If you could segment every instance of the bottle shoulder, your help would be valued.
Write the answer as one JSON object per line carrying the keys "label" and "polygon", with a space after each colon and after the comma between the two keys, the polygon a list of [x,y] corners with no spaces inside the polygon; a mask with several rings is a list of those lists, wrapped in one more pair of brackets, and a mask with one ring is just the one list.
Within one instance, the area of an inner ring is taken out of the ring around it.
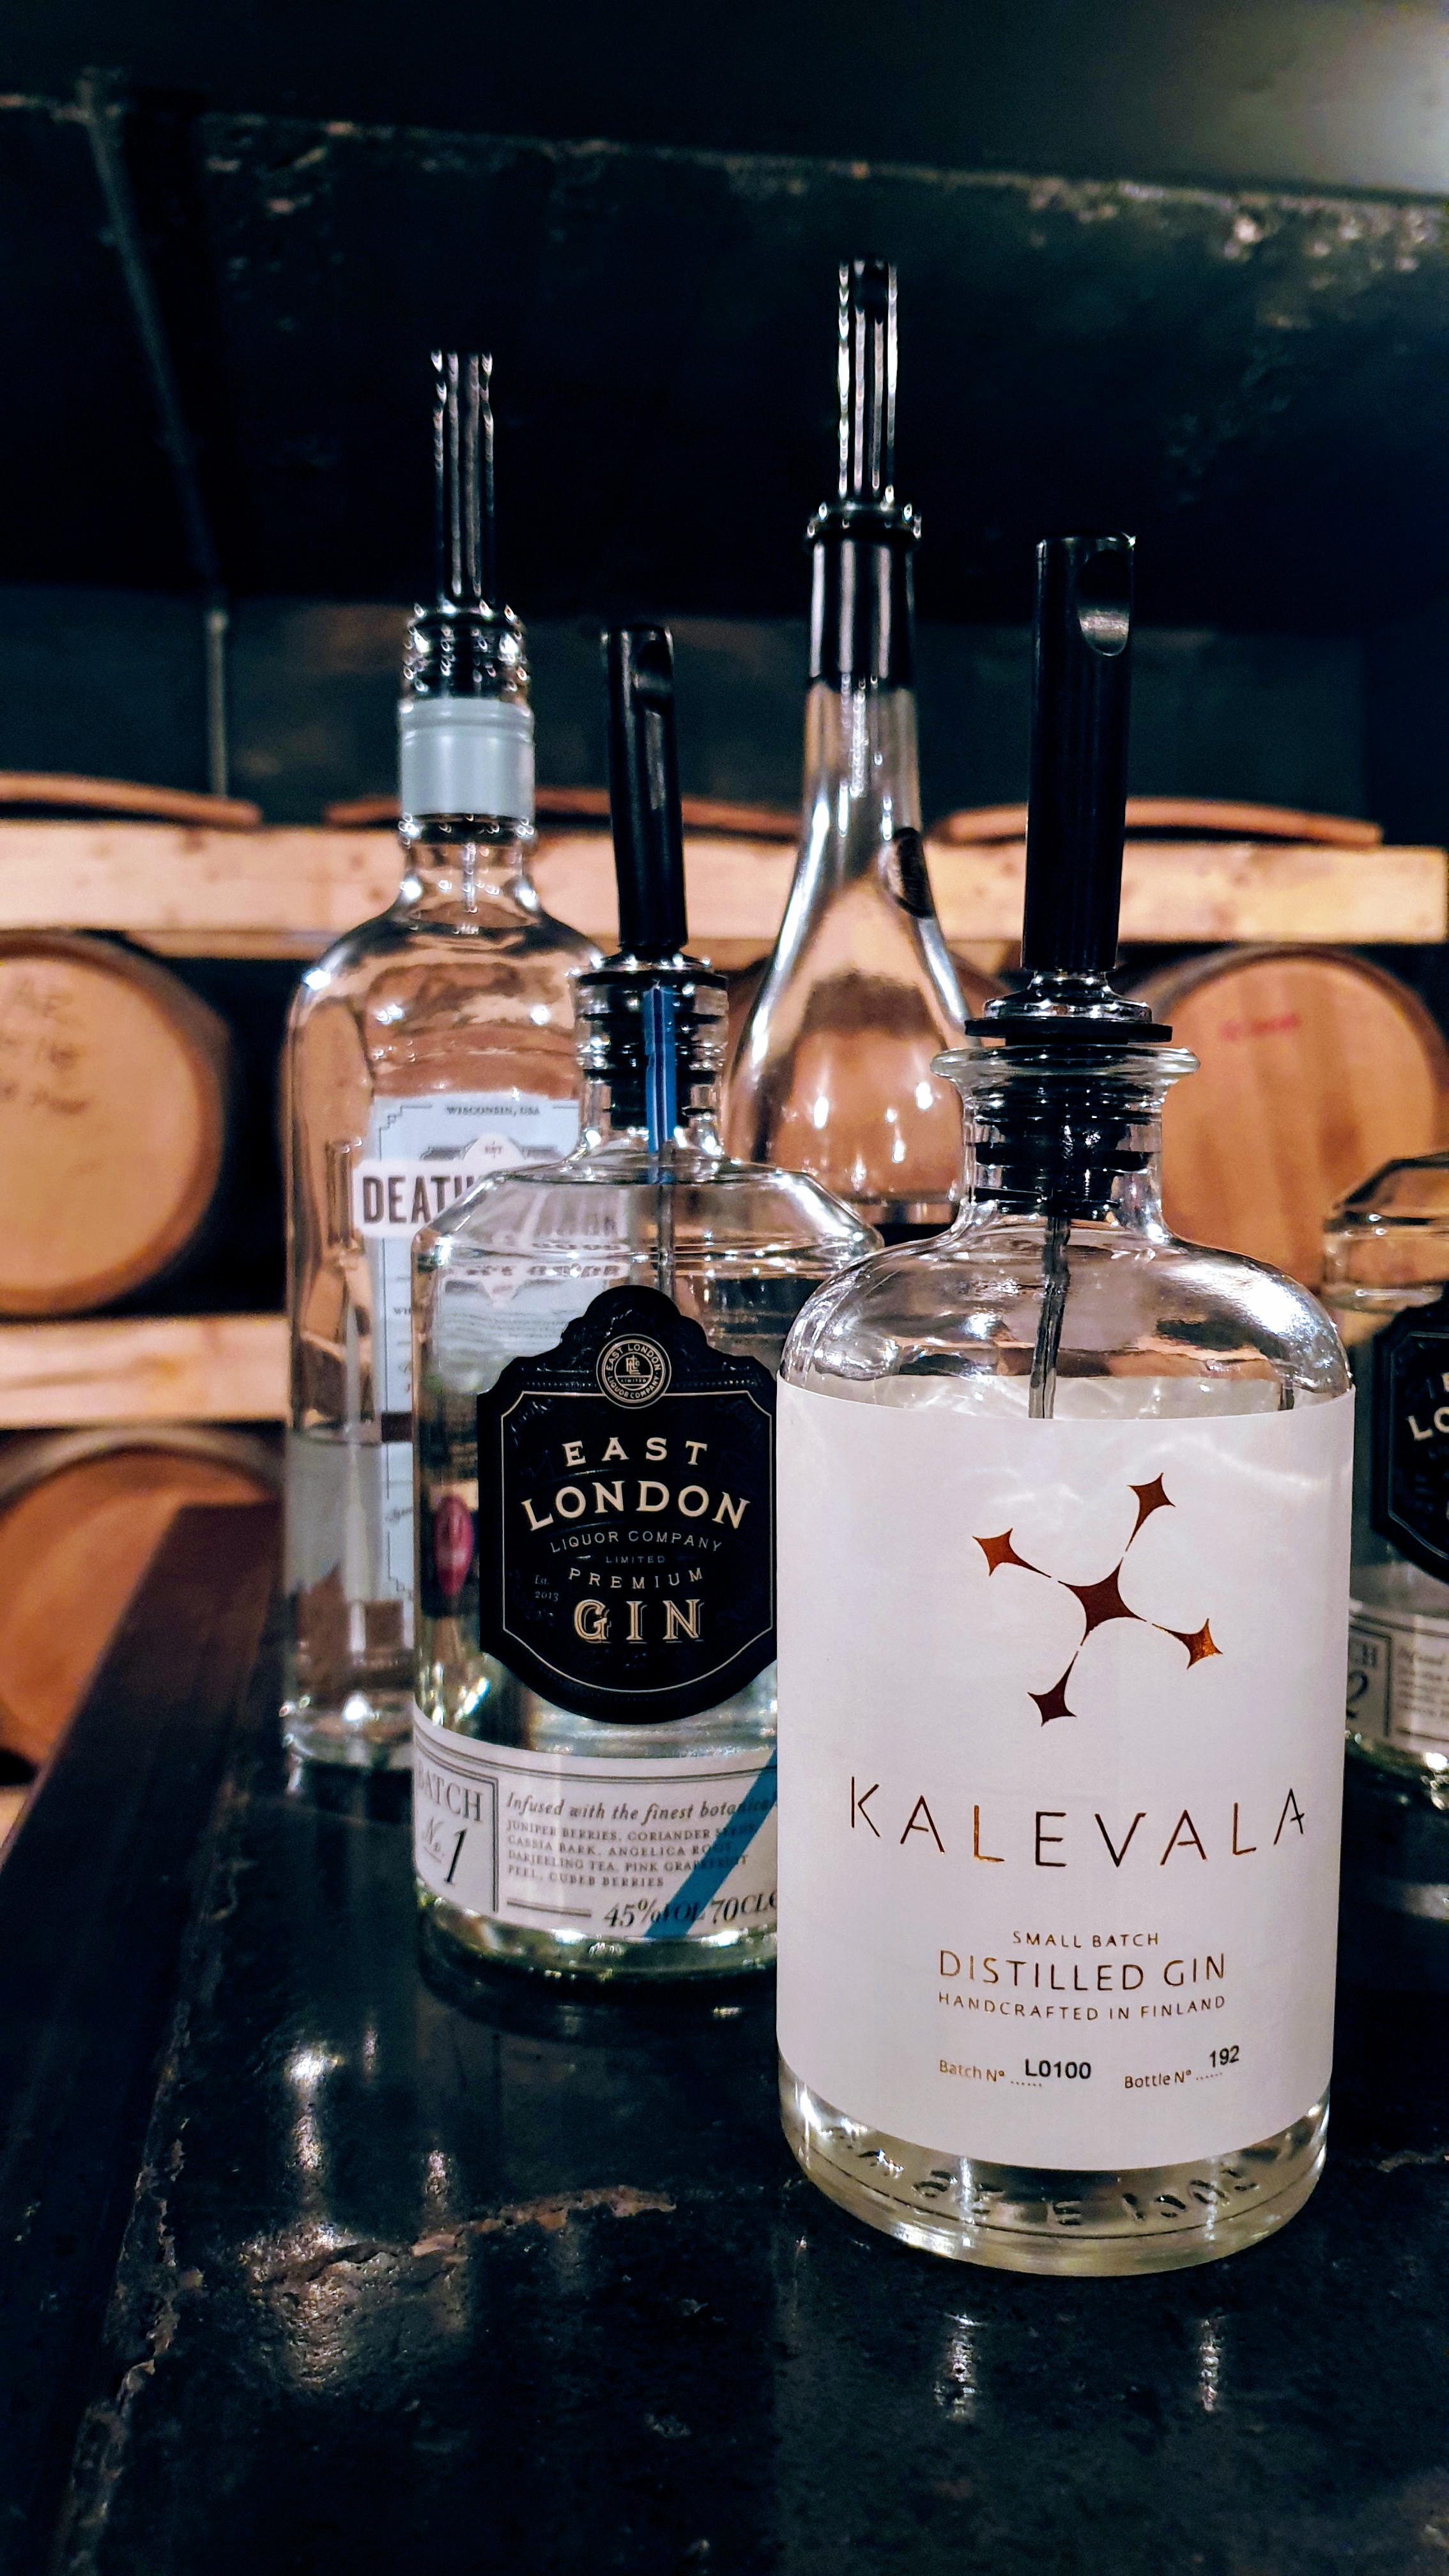
{"label": "bottle shoulder", "polygon": [[[1303,1394],[1337,1395],[1350,1384],[1346,1360],[1331,1319],[1308,1288],[1245,1257],[1187,1243],[1160,1232],[1106,1226],[1074,1229],[1067,1253],[1067,1285],[1056,1364],[1058,1381],[1096,1377],[1285,1383]],[[1044,1227],[1037,1221],[959,1225],[928,1241],[890,1248],[819,1290],[794,1327],[782,1374],[793,1382],[824,1387],[906,1376],[1029,1375],[1041,1318],[1047,1265]]]}
{"label": "bottle shoulder", "polygon": [[615,1140],[586,1144],[562,1161],[492,1174],[418,1238],[419,1257],[427,1267],[481,1259],[577,1251],[593,1257],[610,1241],[627,1252],[653,1242],[661,1228],[661,1206],[678,1255],[718,1262],[740,1257],[803,1262],[825,1277],[877,1250],[881,1238],[850,1209],[808,1176],[745,1163],[714,1153],[676,1151],[662,1187],[642,1147]]}
{"label": "bottle shoulder", "polygon": [[418,913],[402,901],[344,933],[304,972],[292,1004],[292,1026],[305,1022],[320,1005],[341,1002],[356,1005],[379,983],[438,972],[486,990],[490,984],[511,985],[523,969],[563,986],[599,963],[598,951],[586,937],[542,912],[520,910],[500,917],[490,910],[455,921]]}

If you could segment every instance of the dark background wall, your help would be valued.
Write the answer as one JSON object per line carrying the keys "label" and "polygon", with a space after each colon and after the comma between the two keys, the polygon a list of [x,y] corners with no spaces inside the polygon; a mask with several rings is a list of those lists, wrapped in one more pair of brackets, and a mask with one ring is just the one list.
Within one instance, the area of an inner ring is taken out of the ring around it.
{"label": "dark background wall", "polygon": [[87,65],[117,66],[114,124],[232,611],[232,782],[280,820],[389,784],[399,605],[427,581],[426,348],[437,338],[495,349],[503,569],[533,638],[543,775],[562,784],[602,776],[591,633],[611,614],[666,614],[678,629],[688,785],[787,802],[797,786],[804,520],[830,476],[834,260],[884,249],[902,270],[901,482],[927,521],[920,566],[923,751],[928,811],[1022,792],[1031,542],[1044,527],[1119,523],[1139,532],[1141,616],[1132,783],[1374,812],[1396,837],[1449,837],[1449,774],[1441,719],[1449,662],[1449,23],[1441,0],[993,0],[594,9],[547,0],[525,11],[442,0],[424,16],[320,0],[206,13],[175,0],[13,0],[0,31],[0,329],[12,391],[0,429],[0,763],[204,782],[195,568],[77,95]]}
{"label": "dark background wall", "polygon": [[1440,0],[884,0],[729,0],[715,8],[645,0],[606,10],[582,0],[535,0],[527,9],[490,0],[442,0],[407,16],[374,0],[251,0],[247,7],[200,9],[193,0],[8,0],[3,41],[7,87],[65,96],[84,63],[122,63],[144,86],[194,89],[219,109],[488,133],[623,141],[983,169],[1436,192],[1449,189],[1449,60]]}
{"label": "dark background wall", "polygon": [[[1134,793],[1238,794],[1339,813],[1365,811],[1364,651],[1355,638],[1225,635],[1199,630],[1145,630],[1136,649],[1131,770]],[[203,721],[196,609],[179,596],[27,584],[0,591],[0,765],[201,785]],[[392,790],[397,676],[405,612],[392,605],[252,598],[234,606],[230,666],[233,784],[277,821],[314,821],[330,800]],[[760,620],[675,618],[684,792],[790,805],[800,788],[800,702],[809,641],[803,618]],[[927,815],[1025,795],[1030,641],[1025,628],[924,625],[918,633],[923,795]],[[552,785],[599,784],[606,774],[597,624],[583,617],[529,624],[541,778]]]}

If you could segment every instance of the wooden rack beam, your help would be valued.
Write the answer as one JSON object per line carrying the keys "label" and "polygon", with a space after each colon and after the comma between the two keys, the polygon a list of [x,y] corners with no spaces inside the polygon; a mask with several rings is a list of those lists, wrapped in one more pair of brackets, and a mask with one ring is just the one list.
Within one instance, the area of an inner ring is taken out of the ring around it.
{"label": "wooden rack beam", "polygon": [[[0,822],[0,927],[72,927],[123,932],[167,954],[308,956],[391,901],[399,874],[396,845],[386,832],[311,828],[224,831],[159,824]],[[1129,842],[1124,873],[1122,936],[1127,944],[1182,944],[1285,939],[1344,944],[1433,943],[1449,934],[1449,863],[1443,850],[1244,840]],[[789,843],[693,833],[685,842],[692,939],[726,964],[764,953],[778,929],[793,866]],[[954,845],[932,840],[927,853],[943,928],[953,944],[1012,940],[1020,930],[1024,852],[1022,843]],[[612,861],[607,835],[596,829],[541,834],[534,868],[540,894],[550,910],[607,945],[615,928]]]}
{"label": "wooden rack beam", "polygon": [[287,1324],[280,1313],[141,1318],[0,1324],[0,1428],[56,1428],[79,1424],[284,1420],[288,1409]]}

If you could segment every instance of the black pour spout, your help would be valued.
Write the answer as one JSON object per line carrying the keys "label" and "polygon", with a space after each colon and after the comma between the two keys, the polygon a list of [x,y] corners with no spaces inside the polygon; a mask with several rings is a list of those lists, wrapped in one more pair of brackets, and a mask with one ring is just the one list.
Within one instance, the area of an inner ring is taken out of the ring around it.
{"label": "black pour spout", "polygon": [[490,400],[492,360],[486,353],[433,352],[435,379],[434,424],[437,602],[441,607],[497,609],[493,423]]}
{"label": "black pour spout", "polygon": [[622,953],[642,960],[668,960],[683,950],[687,936],[681,818],[676,745],[672,647],[669,633],[661,627],[640,626],[611,629],[605,637],[608,701],[610,800],[619,907],[619,946]]}
{"label": "black pour spout", "polygon": [[1134,542],[1130,535],[1108,534],[1052,537],[1038,545],[1031,756],[1022,963],[1028,979],[1025,988],[988,1007],[982,1025],[1008,1035],[1086,1042],[1162,1037],[1145,1005],[1123,1000],[1107,981],[1117,950],[1124,841]]}
{"label": "black pour spout", "polygon": [[897,280],[895,266],[882,258],[857,258],[839,267],[838,343],[839,445],[838,496],[814,514],[805,533],[813,552],[811,677],[835,684],[861,681],[909,687],[912,674],[912,551],[921,531],[918,515],[896,499],[894,482],[897,368]]}
{"label": "black pour spout", "polygon": [[727,1010],[726,980],[684,953],[687,931],[671,638],[660,626],[610,629],[603,638],[607,679],[610,797],[619,909],[619,953],[577,985],[580,1016],[586,1033],[580,1059],[589,1077],[608,1080],[615,1126],[645,1125],[650,1156],[662,1154],[678,1128],[682,1105],[718,1076]]}

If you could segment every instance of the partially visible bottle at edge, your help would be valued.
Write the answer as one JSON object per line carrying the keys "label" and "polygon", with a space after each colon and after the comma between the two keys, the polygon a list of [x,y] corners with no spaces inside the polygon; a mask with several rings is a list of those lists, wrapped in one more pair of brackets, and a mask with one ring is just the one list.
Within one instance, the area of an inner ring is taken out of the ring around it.
{"label": "partially visible bottle at edge", "polygon": [[285,1060],[292,1386],[286,1517],[290,1633],[283,1726],[293,1747],[310,1757],[375,1766],[409,1761],[412,1709],[413,1504],[410,1261],[412,1235],[490,1170],[551,1159],[571,1148],[579,1123],[571,977],[596,953],[542,911],[527,872],[534,813],[533,728],[523,627],[497,595],[493,525],[490,360],[451,354],[434,359],[438,565],[435,603],[417,609],[408,630],[400,711],[401,889],[390,910],[339,941],[303,978],[292,1013]]}
{"label": "partially visible bottle at edge", "polygon": [[878,1255],[813,1298],[790,1337],[780,1375],[780,2035],[785,2129],[804,2170],[832,2197],[883,2231],[956,2258],[1044,2273],[1117,2273],[1200,2263],[1266,2236],[1301,2206],[1323,2166],[1333,2019],[1352,1408],[1343,1352],[1324,1309],[1298,1284],[1242,1259],[1173,1240],[1162,1222],[1157,1167],[1162,1096],[1195,1062],[1109,985],[1120,896],[1131,540],[1052,539],[1040,553],[1023,991],[993,1003],[942,1068],[962,1089],[971,1121],[968,1202],[947,1234]]}
{"label": "partially visible bottle at edge", "polygon": [[748,1017],[726,1082],[724,1137],[733,1154],[808,1171],[878,1227],[923,1228],[948,1223],[960,1180],[960,1107],[952,1087],[931,1069],[937,1052],[960,1043],[966,1010],[937,919],[922,847],[914,668],[912,562],[921,522],[895,495],[896,274],[885,261],[866,258],[840,267],[840,450],[838,498],[818,511],[806,531],[813,558],[810,683],[806,702],[804,820],[800,854],[777,945]]}
{"label": "partially visible bottle at edge", "polygon": [[419,1637],[414,1795],[415,1852],[426,1931],[450,1954],[596,1978],[658,1979],[769,1966],[775,1947],[774,1375],[788,1326],[813,1289],[879,1239],[810,1179],[727,1160],[714,1129],[726,983],[687,955],[669,637],[640,628],[609,637],[611,798],[619,885],[621,953],[578,983],[586,1098],[584,1142],[562,1166],[500,1174],[420,1234],[414,1253],[418,1339]]}
{"label": "partially visible bottle at edge", "polygon": [[1441,1789],[1449,1776],[1449,1152],[1389,1162],[1332,1211],[1326,1226],[1324,1298],[1347,1348],[1357,1391],[1347,1725],[1354,1748],[1400,1775],[1428,1776]]}

